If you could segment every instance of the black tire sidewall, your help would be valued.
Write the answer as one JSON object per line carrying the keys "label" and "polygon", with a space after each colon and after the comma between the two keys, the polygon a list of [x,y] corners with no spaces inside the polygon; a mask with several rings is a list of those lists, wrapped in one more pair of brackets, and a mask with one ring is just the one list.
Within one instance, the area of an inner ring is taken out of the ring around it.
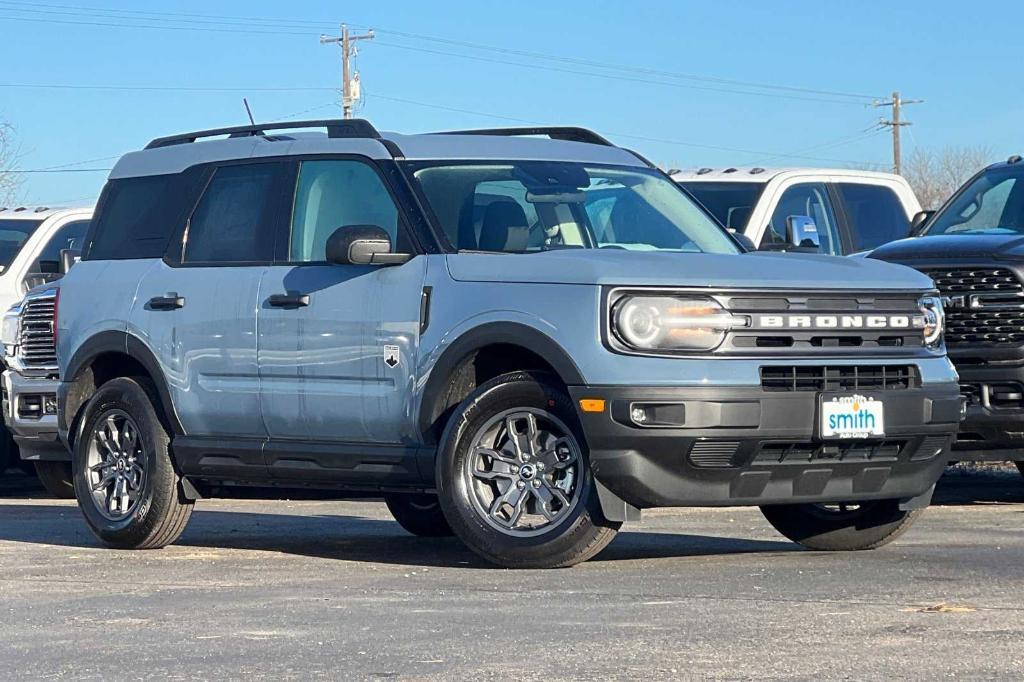
{"label": "black tire sidewall", "polygon": [[59,499],[75,499],[75,493],[73,483],[73,472],[72,463],[67,461],[51,461],[43,460],[33,462],[36,475],[48,493],[52,496]]}
{"label": "black tire sidewall", "polygon": [[[437,486],[442,508],[453,530],[473,550],[490,561],[503,565],[558,565],[564,562],[558,558],[570,555],[586,543],[598,527],[617,528],[604,519],[600,509],[589,464],[588,451],[578,417],[567,394],[544,375],[526,372],[518,372],[499,377],[482,385],[457,408],[439,450],[437,465]],[[545,533],[533,536],[513,536],[502,533],[487,523],[476,510],[463,471],[474,434],[494,415],[507,410],[533,407],[545,410],[558,418],[571,430],[579,445],[582,464],[581,496],[572,512]]]}
{"label": "black tire sidewall", "polygon": [[425,493],[388,493],[384,497],[386,505],[394,518],[405,530],[414,535],[422,537],[447,537],[453,534],[436,495]]}
{"label": "black tire sidewall", "polygon": [[[110,381],[98,389],[86,408],[81,430],[74,447],[73,458],[74,485],[79,506],[89,526],[102,541],[115,546],[134,546],[144,539],[152,516],[164,513],[174,502],[176,479],[168,454],[169,437],[157,414],[149,393],[137,380],[126,378],[118,378]],[[141,500],[129,517],[115,521],[108,519],[97,509],[93,500],[87,475],[88,449],[93,430],[99,419],[114,409],[119,409],[130,415],[138,427],[144,456],[145,475]]]}

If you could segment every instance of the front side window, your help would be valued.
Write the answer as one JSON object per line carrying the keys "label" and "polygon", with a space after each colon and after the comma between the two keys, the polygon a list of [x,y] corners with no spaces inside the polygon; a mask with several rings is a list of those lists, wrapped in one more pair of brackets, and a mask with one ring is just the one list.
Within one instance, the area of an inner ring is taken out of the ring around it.
{"label": "front side window", "polygon": [[0,270],[5,269],[12,263],[24,244],[40,225],[42,221],[34,220],[9,219],[5,220],[0,219]]}
{"label": "front side window", "polygon": [[879,185],[848,183],[838,183],[837,187],[842,198],[850,224],[851,234],[855,251],[869,250],[889,242],[906,237],[909,232],[910,223],[902,204],[895,192],[888,187]]}
{"label": "front side window", "polygon": [[64,249],[80,249],[85,235],[90,225],[90,220],[78,220],[66,223],[58,229],[41,251],[33,271],[38,272],[44,271],[41,263],[60,263],[61,253]]}
{"label": "front side window", "polygon": [[408,168],[453,249],[525,253],[568,248],[599,248],[720,253],[738,253],[738,248],[728,235],[693,201],[670,180],[659,173],[645,169],[601,166],[566,162],[525,161],[493,164],[408,164]]}
{"label": "front side window", "polygon": [[408,251],[407,244],[400,244],[399,215],[397,207],[382,180],[373,168],[363,162],[348,160],[323,160],[319,161],[306,161],[301,164],[293,209],[289,262],[323,262],[326,258],[326,245],[330,236],[341,226],[372,225],[384,229],[390,236],[393,248],[397,246],[399,251]]}
{"label": "front side window", "polygon": [[236,263],[269,262],[273,259],[275,243],[275,223],[273,214],[284,168],[281,163],[259,163],[253,164],[226,166],[216,169],[190,219],[185,230],[182,261],[186,263]]}
{"label": "front side window", "polygon": [[679,183],[726,227],[741,232],[746,226],[747,222],[765,187],[766,182],[707,182],[690,181]]}
{"label": "front side window", "polygon": [[989,170],[979,176],[956,196],[948,207],[936,216],[926,234],[930,235],[947,234],[1024,234],[1024,168],[1004,168]]}
{"label": "front side window", "polygon": [[769,243],[782,244],[787,243],[787,218],[801,216],[810,217],[814,222],[819,236],[821,252],[834,255],[842,255],[842,248],[834,212],[826,186],[822,183],[803,183],[786,188],[772,215],[769,227],[762,240]]}

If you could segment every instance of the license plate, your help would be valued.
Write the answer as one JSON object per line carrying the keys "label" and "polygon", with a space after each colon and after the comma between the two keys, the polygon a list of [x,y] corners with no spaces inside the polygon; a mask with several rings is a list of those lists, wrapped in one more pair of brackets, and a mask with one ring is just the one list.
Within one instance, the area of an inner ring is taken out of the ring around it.
{"label": "license plate", "polygon": [[856,394],[823,395],[821,403],[821,434],[823,438],[838,439],[858,439],[884,436],[884,405],[882,400],[873,397]]}

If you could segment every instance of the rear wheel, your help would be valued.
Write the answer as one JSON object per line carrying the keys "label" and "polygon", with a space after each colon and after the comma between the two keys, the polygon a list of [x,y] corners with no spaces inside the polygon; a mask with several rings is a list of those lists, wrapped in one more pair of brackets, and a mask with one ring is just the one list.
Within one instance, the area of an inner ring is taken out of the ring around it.
{"label": "rear wheel", "polygon": [[418,493],[396,494],[385,495],[385,501],[388,508],[395,519],[405,530],[414,535],[424,537],[438,537],[451,536],[453,532],[444,515],[436,495]]}
{"label": "rear wheel", "polygon": [[802,504],[765,506],[760,509],[772,526],[787,538],[811,549],[829,551],[845,551],[866,550],[881,547],[902,535],[921,514],[923,509],[907,511],[900,510],[898,500],[884,500],[859,503],[837,504]]}
{"label": "rear wheel", "polygon": [[59,461],[34,461],[35,473],[48,493],[54,497],[61,499],[75,499],[73,480],[72,463]]}
{"label": "rear wheel", "polygon": [[601,513],[577,415],[565,391],[543,374],[517,371],[496,378],[479,387],[456,410],[439,453],[437,479],[441,506],[455,534],[487,561],[510,568],[549,568],[570,566],[594,556],[612,540],[620,524],[608,522]]}
{"label": "rear wheel", "polygon": [[99,388],[86,408],[81,434],[76,442],[73,457],[74,487],[80,508],[92,532],[107,546],[125,549],[146,549],[162,547],[175,541],[183,531],[192,511],[193,503],[182,495],[178,477],[172,465],[169,452],[170,439],[168,431],[158,416],[155,388],[148,379],[120,378],[109,381]]}

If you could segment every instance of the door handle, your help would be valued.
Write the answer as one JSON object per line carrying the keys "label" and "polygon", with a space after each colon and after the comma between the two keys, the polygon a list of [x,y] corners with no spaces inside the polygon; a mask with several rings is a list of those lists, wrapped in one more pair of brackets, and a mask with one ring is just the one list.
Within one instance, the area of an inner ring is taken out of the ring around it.
{"label": "door handle", "polygon": [[285,294],[275,294],[270,296],[267,301],[267,305],[277,308],[296,308],[309,306],[310,298],[309,294],[290,293]]}
{"label": "door handle", "polygon": [[185,298],[177,295],[176,293],[170,293],[165,296],[159,296],[151,298],[148,302],[147,307],[152,310],[160,311],[181,309],[185,304]]}

